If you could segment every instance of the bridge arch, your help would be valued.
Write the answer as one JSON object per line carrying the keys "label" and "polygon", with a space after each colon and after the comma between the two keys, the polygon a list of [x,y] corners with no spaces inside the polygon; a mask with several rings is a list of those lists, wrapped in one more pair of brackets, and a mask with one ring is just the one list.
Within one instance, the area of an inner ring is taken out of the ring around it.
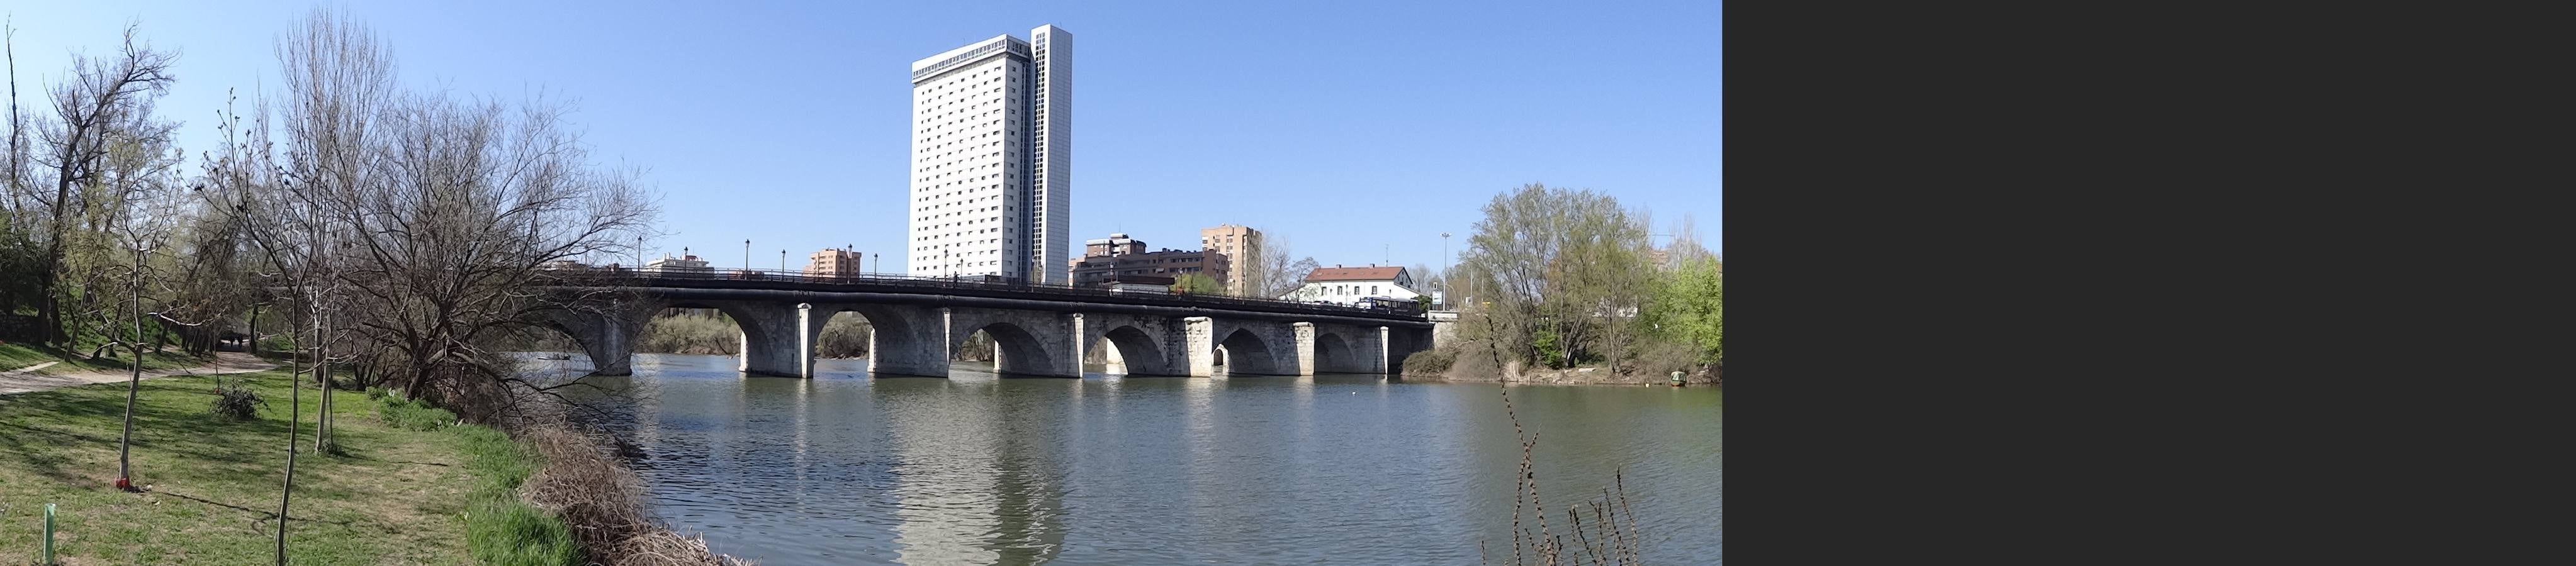
{"label": "bridge arch", "polygon": [[1346,340],[1336,333],[1326,332],[1315,335],[1314,363],[1318,372],[1339,373],[1352,373],[1363,372],[1357,354]]}
{"label": "bridge arch", "polygon": [[1098,345],[1114,350],[1124,366],[1126,375],[1175,375],[1186,373],[1172,371],[1170,358],[1158,344],[1161,340],[1132,325],[1121,325],[1102,332]]}
{"label": "bridge arch", "polygon": [[946,342],[941,353],[944,359],[952,358],[972,334],[980,330],[993,339],[995,347],[995,370],[1004,374],[1080,378],[1081,372],[1077,342],[1083,334],[1075,332],[1074,315],[1050,312],[968,308],[952,308],[948,311]]}
{"label": "bridge arch", "polygon": [[1228,374],[1245,375],[1284,375],[1292,373],[1284,364],[1280,363],[1279,354],[1282,350],[1266,342],[1257,333],[1245,328],[1236,328],[1216,344],[1226,352],[1225,365]]}
{"label": "bridge arch", "polygon": [[525,320],[527,327],[557,334],[567,338],[593,363],[594,371],[607,366],[603,361],[613,361],[632,354],[614,349],[621,344],[611,342],[593,323],[581,320],[581,314],[552,309],[536,311]]}
{"label": "bridge arch", "polygon": [[666,308],[663,302],[650,299],[622,298],[618,300],[594,301],[575,306],[556,305],[523,312],[522,321],[531,327],[553,330],[569,337],[591,361],[594,375],[630,375],[632,365],[631,355],[649,318]]}
{"label": "bridge arch", "polygon": [[947,343],[944,338],[945,323],[940,309],[919,306],[873,303],[836,302],[832,303],[807,303],[802,322],[804,367],[800,374],[811,376],[812,361],[829,323],[845,313],[860,317],[870,327],[866,350],[867,370],[871,376],[912,376],[945,377],[948,369]]}
{"label": "bridge arch", "polygon": [[1011,374],[1048,374],[1058,364],[1040,342],[1039,338],[1027,329],[1009,322],[994,322],[980,327],[956,329],[963,331],[957,339],[951,341],[949,354],[953,357],[962,349],[967,339],[976,331],[981,331],[991,338],[994,344],[995,368],[997,372]]}

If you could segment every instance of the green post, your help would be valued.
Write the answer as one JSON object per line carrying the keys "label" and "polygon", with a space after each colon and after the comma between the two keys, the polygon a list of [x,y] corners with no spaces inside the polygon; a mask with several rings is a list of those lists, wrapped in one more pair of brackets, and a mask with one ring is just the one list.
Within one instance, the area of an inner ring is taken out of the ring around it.
{"label": "green post", "polygon": [[43,545],[44,557],[43,566],[52,566],[56,564],[54,546],[56,504],[48,503],[45,508],[44,527],[44,540]]}

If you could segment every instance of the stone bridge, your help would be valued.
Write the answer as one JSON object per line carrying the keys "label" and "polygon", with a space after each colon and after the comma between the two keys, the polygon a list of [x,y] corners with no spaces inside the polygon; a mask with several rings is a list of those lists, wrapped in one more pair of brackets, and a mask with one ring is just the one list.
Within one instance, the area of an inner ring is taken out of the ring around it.
{"label": "stone bridge", "polygon": [[1211,376],[1221,363],[1229,374],[1306,375],[1317,373],[1387,373],[1407,355],[1432,347],[1432,324],[1419,314],[1309,304],[1214,297],[1114,294],[1099,290],[924,282],[894,279],[845,282],[757,275],[749,279],[644,277],[597,285],[568,284],[548,288],[566,299],[531,314],[532,321],[567,333],[586,351],[600,375],[629,375],[634,344],[653,315],[667,308],[711,308],[730,316],[741,329],[741,372],[809,378],[814,374],[814,346],[831,317],[845,313],[864,318],[872,328],[867,367],[872,374],[945,377],[957,348],[979,329],[994,340],[996,370],[1008,375],[1080,378],[1086,349],[1105,344],[1123,362],[1129,375]]}

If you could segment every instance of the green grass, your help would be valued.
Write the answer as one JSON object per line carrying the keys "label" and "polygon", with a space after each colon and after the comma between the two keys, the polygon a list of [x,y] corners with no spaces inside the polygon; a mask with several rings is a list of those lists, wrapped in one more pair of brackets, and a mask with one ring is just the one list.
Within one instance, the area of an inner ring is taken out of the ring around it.
{"label": "green grass", "polygon": [[[246,374],[248,381],[267,402],[252,421],[228,422],[207,412],[214,398],[212,376],[178,377],[141,381],[132,454],[134,480],[146,493],[122,493],[113,488],[125,384],[106,384],[0,396],[0,516],[0,564],[33,563],[40,545],[43,504],[59,504],[57,548],[68,564],[270,564],[290,405],[287,379],[281,371]],[[336,439],[346,455],[309,453],[319,391],[304,389],[297,476],[288,547],[293,562],[313,564],[557,564],[571,538],[560,523],[514,498],[511,491],[538,465],[534,451],[487,427],[469,425],[408,428],[384,419],[386,402],[358,392],[336,392]],[[529,562],[507,557],[503,549],[533,548],[549,561]],[[427,415],[431,408],[406,408],[389,414]]]}
{"label": "green grass", "polygon": [[[131,354],[118,350],[119,356],[108,359],[89,359],[86,350],[67,352],[28,343],[9,342],[0,344],[0,372],[52,361],[63,362],[42,370],[47,373],[60,373],[85,370],[123,370],[130,368]],[[145,352],[143,367],[148,370],[175,369],[201,366],[209,362],[209,358],[202,358],[186,355],[174,345],[158,352]]]}
{"label": "green grass", "polygon": [[[473,556],[483,564],[514,566],[581,565],[582,561],[580,546],[564,522],[516,497],[515,490],[543,463],[540,455],[530,446],[515,441],[488,426],[457,427],[468,468],[477,479],[471,496],[472,508],[466,513],[467,542]],[[433,408],[425,409],[445,416],[448,412]]]}
{"label": "green grass", "polygon": [[397,396],[390,396],[385,389],[370,390],[370,396],[381,402],[380,415],[387,425],[406,430],[419,431],[434,430],[455,422],[458,418],[453,413],[421,402],[407,400]]}
{"label": "green grass", "polygon": [[38,350],[30,345],[12,342],[0,342],[0,371],[6,371],[50,361],[57,361],[57,357],[50,353]]}
{"label": "green grass", "polygon": [[493,499],[477,505],[468,522],[468,542],[474,556],[484,564],[500,566],[542,566],[575,565],[583,563],[581,551],[570,530],[563,521],[516,499]]}

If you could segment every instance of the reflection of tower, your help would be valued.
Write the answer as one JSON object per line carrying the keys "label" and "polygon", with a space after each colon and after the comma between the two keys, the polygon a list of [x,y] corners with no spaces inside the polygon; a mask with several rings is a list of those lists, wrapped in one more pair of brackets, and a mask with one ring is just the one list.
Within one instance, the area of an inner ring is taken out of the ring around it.
{"label": "reflection of tower", "polygon": [[995,417],[1002,412],[995,398],[996,383],[949,383],[938,384],[935,391],[918,392],[908,397],[905,404],[888,406],[887,420],[889,447],[897,462],[892,468],[894,484],[889,491],[893,496],[898,561],[911,564],[998,563],[1001,557],[981,545],[983,535],[997,526],[995,498],[988,488],[996,483],[996,440],[1007,433],[996,426]]}
{"label": "reflection of tower", "polygon": [[[1064,543],[1063,512],[1064,482],[1069,471],[1062,468],[1072,457],[1062,450],[1063,445],[1045,434],[1005,434],[1000,441],[999,471],[995,487],[999,523],[987,545],[1002,555],[1005,563],[1038,563],[1053,560],[1061,551]],[[1021,394],[1069,406],[1057,409],[1007,410],[999,412],[1006,431],[1070,431],[1065,415],[1079,412],[1078,390],[1084,385],[1078,380],[1045,380],[1021,383]]]}
{"label": "reflection of tower", "polygon": [[906,563],[1035,563],[1055,559],[1064,545],[1064,493],[1072,455],[1057,438],[1072,425],[1067,415],[1079,407],[1031,407],[1030,403],[1080,403],[1078,392],[1061,389],[1083,387],[1080,380],[1021,380],[981,382],[937,381],[923,384],[877,381],[872,387],[902,389],[903,403],[882,405],[887,450],[893,457],[888,494],[892,495],[896,562]]}

